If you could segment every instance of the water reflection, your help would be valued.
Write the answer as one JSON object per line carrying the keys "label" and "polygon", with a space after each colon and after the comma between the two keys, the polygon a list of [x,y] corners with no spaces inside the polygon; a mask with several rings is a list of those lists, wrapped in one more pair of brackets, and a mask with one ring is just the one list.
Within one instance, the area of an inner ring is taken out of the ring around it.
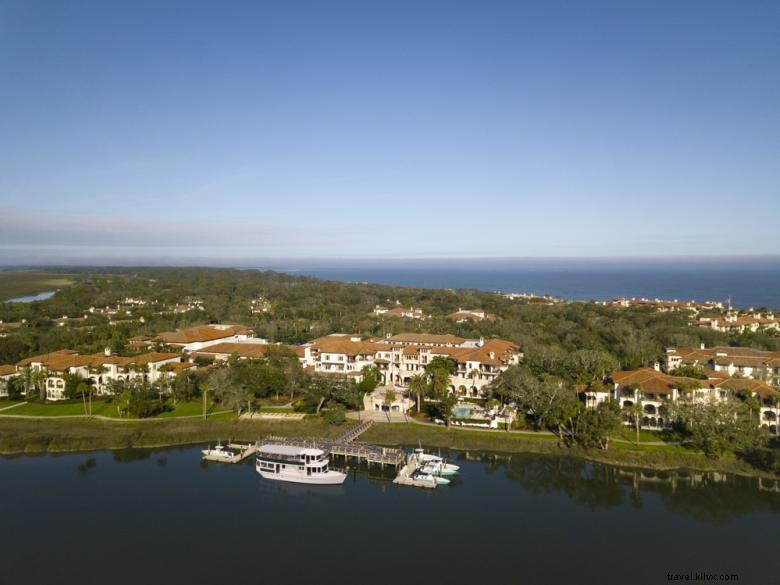
{"label": "water reflection", "polygon": [[85,475],[92,469],[96,467],[97,463],[96,459],[94,457],[90,457],[82,463],[78,465],[78,471],[80,475]]}
{"label": "water reflection", "polygon": [[534,495],[562,493],[580,505],[593,509],[611,509],[626,505],[638,508],[643,507],[643,499],[650,496],[660,499],[666,509],[697,520],[707,522],[722,522],[747,514],[760,511],[780,512],[780,480],[746,477],[715,472],[679,471],[659,471],[619,468],[577,459],[520,455],[509,456],[465,453],[463,459],[482,462],[486,475],[503,471],[506,478],[520,485]]}

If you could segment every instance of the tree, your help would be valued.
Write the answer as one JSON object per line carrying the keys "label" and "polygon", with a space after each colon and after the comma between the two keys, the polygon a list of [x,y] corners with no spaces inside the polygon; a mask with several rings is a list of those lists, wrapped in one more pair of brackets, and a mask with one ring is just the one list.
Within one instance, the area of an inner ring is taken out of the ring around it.
{"label": "tree", "polygon": [[479,377],[480,373],[479,369],[474,368],[470,371],[468,375],[472,382],[473,387],[476,388],[476,381]]}
{"label": "tree", "polygon": [[576,442],[586,448],[596,447],[600,449],[608,449],[610,435],[618,431],[622,425],[622,415],[619,403],[613,400],[608,400],[601,403],[594,409],[584,409],[579,415],[576,428]]}
{"label": "tree", "polygon": [[362,370],[362,379],[358,386],[361,392],[371,392],[378,386],[381,381],[381,373],[378,367],[374,365],[370,366],[364,366]]}
{"label": "tree", "polygon": [[641,403],[641,400],[637,400],[630,408],[630,412],[633,419],[634,424],[636,432],[636,443],[639,444],[640,438],[640,430],[642,418],[644,414],[644,409]]}
{"label": "tree", "polygon": [[213,389],[214,398],[224,405],[231,409],[236,408],[240,416],[242,406],[246,401],[248,392],[245,387],[237,378],[233,369],[226,367],[222,367],[211,372],[208,378],[208,386]]}
{"label": "tree", "polygon": [[24,366],[20,371],[19,376],[22,382],[23,387],[25,395],[29,398],[31,390],[34,386],[35,373],[30,366]]}
{"label": "tree", "polygon": [[32,382],[34,386],[38,389],[40,399],[43,400],[46,398],[46,391],[45,386],[48,374],[44,369],[37,369],[32,375]]}
{"label": "tree", "polygon": [[412,376],[409,382],[409,391],[415,394],[416,398],[417,413],[421,413],[421,406],[422,398],[427,390],[428,386],[428,382],[425,375],[418,374],[413,376]]}
{"label": "tree", "polygon": [[338,403],[334,403],[329,405],[327,409],[323,411],[323,417],[326,422],[331,425],[340,425],[346,422],[346,415],[344,406]]}
{"label": "tree", "polygon": [[686,432],[688,442],[695,448],[700,450],[710,457],[717,458],[725,454],[747,452],[759,449],[765,445],[769,437],[768,433],[759,428],[747,411],[745,404],[737,401],[696,401],[689,399],[677,401],[673,408],[673,415],[680,426]]}

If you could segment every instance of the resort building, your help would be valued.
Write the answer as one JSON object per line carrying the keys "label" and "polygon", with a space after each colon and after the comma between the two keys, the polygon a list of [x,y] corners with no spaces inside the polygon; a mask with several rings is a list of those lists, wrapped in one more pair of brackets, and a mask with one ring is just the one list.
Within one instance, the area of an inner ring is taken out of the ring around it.
{"label": "resort building", "polygon": [[186,369],[194,368],[195,364],[181,363],[181,354],[152,352],[135,356],[125,357],[112,355],[110,349],[98,354],[80,355],[72,350],[65,349],[54,352],[28,358],[20,361],[14,367],[16,376],[20,374],[24,368],[29,368],[33,374],[43,373],[40,383],[44,386],[46,399],[53,401],[65,399],[65,379],[67,374],[74,374],[90,382],[97,394],[106,394],[111,380],[130,380],[141,379],[150,383],[154,383],[166,377],[173,376]]}
{"label": "resort building", "polygon": [[260,313],[266,313],[271,312],[272,307],[270,303],[264,297],[259,297],[250,301],[250,309],[251,313],[255,314]]}
{"label": "resort building", "polygon": [[411,308],[395,307],[391,309],[377,305],[373,311],[373,314],[378,316],[403,318],[423,320],[428,319],[430,315],[425,314],[423,310],[419,308],[409,307]]}
{"label": "resort building", "polygon": [[666,350],[667,370],[671,371],[684,365],[699,367],[730,377],[736,376],[745,378],[761,380],[780,387],[780,352],[773,352],[741,347],[720,346],[708,348],[703,345],[698,348],[683,347],[677,348],[670,348]]}
{"label": "resort building", "polygon": [[496,316],[485,312],[484,310],[478,309],[466,310],[459,307],[458,311],[447,315],[447,318],[456,322],[457,323],[462,323],[468,321],[473,321],[494,320]]}
{"label": "resort building", "polygon": [[617,298],[612,301],[612,305],[616,307],[646,307],[653,308],[660,312],[681,311],[688,311],[693,313],[697,313],[702,310],[723,309],[724,305],[722,302],[712,301],[697,302],[692,300],[688,301],[654,299],[640,298]]}
{"label": "resort building", "polygon": [[[170,347],[177,348],[186,353],[200,350],[207,347],[221,343],[246,341],[254,338],[254,333],[251,328],[243,325],[212,324],[175,331],[165,332],[158,334],[157,340]],[[263,344],[263,339],[257,341]]]}
{"label": "resort building", "polygon": [[0,398],[8,398],[9,394],[9,391],[8,387],[10,382],[10,379],[17,375],[16,368],[14,365],[0,365]]}
{"label": "resort building", "polygon": [[406,388],[413,376],[424,373],[426,366],[437,356],[447,357],[457,365],[455,371],[451,376],[451,391],[461,396],[481,397],[486,386],[511,365],[519,364],[522,354],[514,344],[502,340],[466,339],[450,335],[404,333],[381,339],[361,340],[358,335],[335,334],[320,338],[304,346],[304,364],[315,373],[339,374],[361,380],[364,366],[377,366],[384,383]]}
{"label": "resort building", "polygon": [[780,331],[780,317],[775,316],[774,313],[757,313],[739,314],[735,312],[730,312],[725,315],[718,317],[703,317],[688,323],[691,325],[713,329],[717,331],[732,333],[754,332],[763,330],[770,331]]}
{"label": "resort building", "polygon": [[404,413],[414,406],[415,402],[409,396],[408,392],[404,389],[396,387],[392,385],[379,386],[372,392],[364,395],[364,411],[383,412],[393,412]]}
{"label": "resort building", "polygon": [[777,421],[780,414],[780,392],[763,381],[729,378],[713,378],[701,380],[696,378],[672,376],[651,368],[642,368],[637,370],[616,372],[611,376],[612,386],[601,386],[583,389],[579,392],[587,407],[594,408],[602,402],[612,399],[618,402],[627,415],[626,424],[631,424],[632,411],[635,405],[640,405],[642,409],[641,427],[657,430],[665,428],[671,423],[669,405],[683,399],[699,403],[716,402],[737,399],[737,393],[746,393],[757,399],[760,405],[760,425],[772,432],[777,432]]}

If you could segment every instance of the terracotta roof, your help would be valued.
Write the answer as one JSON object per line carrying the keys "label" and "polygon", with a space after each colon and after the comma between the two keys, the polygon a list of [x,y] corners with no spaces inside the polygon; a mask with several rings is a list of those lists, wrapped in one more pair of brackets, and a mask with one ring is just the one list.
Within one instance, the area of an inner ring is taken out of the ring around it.
{"label": "terracotta roof", "polygon": [[164,367],[175,374],[178,374],[185,370],[197,368],[197,364],[186,362],[175,362],[173,363],[167,364],[166,363]]}
{"label": "terracotta roof", "polygon": [[642,392],[657,394],[671,394],[673,389],[692,384],[704,388],[710,385],[707,380],[699,380],[694,378],[673,376],[648,368],[642,368],[637,370],[615,372],[612,376],[613,381],[620,386],[624,387],[636,384]]}
{"label": "terracotta roof", "polygon": [[325,338],[312,344],[312,347],[321,353],[341,354],[350,356],[363,355],[372,355],[379,351],[386,350],[388,347],[369,341],[363,341],[355,342],[347,338]]}
{"label": "terracotta roof", "polygon": [[41,363],[47,361],[60,359],[65,356],[77,354],[74,350],[64,349],[49,353],[38,355],[24,359],[16,363],[17,366],[22,367],[28,366],[33,363]]}
{"label": "terracotta roof", "polygon": [[0,376],[4,376],[11,375],[15,374],[17,370],[15,365],[0,365]]}
{"label": "terracotta roof", "polygon": [[230,342],[224,342],[198,350],[194,354],[206,357],[210,357],[217,354],[236,354],[241,357],[250,358],[261,358],[266,356],[272,348],[281,349],[283,348],[293,352],[298,357],[303,357],[304,353],[304,348],[299,346],[252,343]]}
{"label": "terracotta roof", "polygon": [[252,329],[242,325],[228,325],[224,326],[207,325],[203,326],[199,326],[177,331],[162,332],[157,337],[166,343],[173,344],[185,344],[189,343],[211,341],[231,337],[235,335],[251,333]]}
{"label": "terracotta roof", "polygon": [[780,365],[780,352],[774,352],[742,347],[717,346],[709,348],[697,348],[683,347],[669,350],[669,356],[678,355],[684,363],[689,363],[715,361],[718,365],[727,365],[734,364],[755,367]]}
{"label": "terracotta roof", "polygon": [[742,390],[747,390],[751,392],[756,393],[763,398],[780,395],[780,392],[765,382],[759,380],[730,378],[722,381],[715,382],[712,386],[729,389],[734,392],[738,392]]}
{"label": "terracotta roof", "polygon": [[180,359],[181,355],[177,353],[162,353],[152,352],[134,356],[105,355],[104,353],[81,355],[72,350],[62,350],[55,352],[33,357],[20,361],[17,365],[22,367],[35,363],[40,363],[47,369],[51,371],[63,371],[70,368],[85,367],[99,367],[112,364],[122,367],[132,365],[141,365],[174,359]]}
{"label": "terracotta roof", "polygon": [[459,345],[467,341],[463,338],[448,334],[441,335],[424,333],[402,333],[390,337],[385,341],[391,343],[408,343],[431,344],[435,344],[439,343]]}

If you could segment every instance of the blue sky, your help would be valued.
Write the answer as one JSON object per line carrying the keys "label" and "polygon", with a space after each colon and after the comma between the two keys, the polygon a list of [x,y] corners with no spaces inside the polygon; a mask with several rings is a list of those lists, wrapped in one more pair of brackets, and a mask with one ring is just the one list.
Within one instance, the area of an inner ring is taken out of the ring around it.
{"label": "blue sky", "polygon": [[780,3],[739,1],[497,2],[362,2],[0,1],[0,264],[97,258],[276,258],[312,257],[645,256],[780,253],[776,225],[780,205]]}

